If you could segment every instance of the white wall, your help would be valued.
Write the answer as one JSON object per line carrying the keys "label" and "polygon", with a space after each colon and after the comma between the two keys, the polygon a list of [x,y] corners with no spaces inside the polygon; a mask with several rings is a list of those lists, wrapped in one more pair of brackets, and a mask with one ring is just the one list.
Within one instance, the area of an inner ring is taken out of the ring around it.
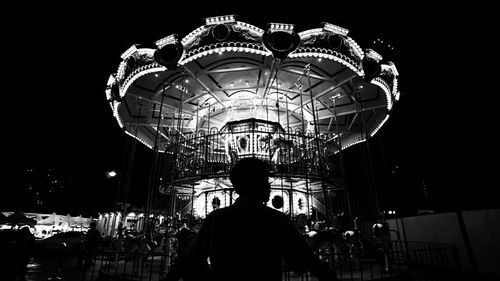
{"label": "white wall", "polygon": [[492,209],[488,210],[480,210],[466,211],[462,212],[465,229],[465,234],[460,227],[459,220],[459,213],[453,212],[392,219],[387,220],[392,230],[399,230],[402,240],[406,237],[407,241],[416,241],[435,242],[452,244],[456,246],[459,253],[464,270],[468,271],[472,270],[471,258],[467,252],[466,243],[470,243],[472,250],[472,258],[476,263],[479,273],[489,275],[500,276],[500,209]]}
{"label": "white wall", "polygon": [[463,212],[464,221],[472,248],[473,253],[479,272],[486,274],[500,276],[500,209],[489,209],[491,210],[473,211],[469,211]]}

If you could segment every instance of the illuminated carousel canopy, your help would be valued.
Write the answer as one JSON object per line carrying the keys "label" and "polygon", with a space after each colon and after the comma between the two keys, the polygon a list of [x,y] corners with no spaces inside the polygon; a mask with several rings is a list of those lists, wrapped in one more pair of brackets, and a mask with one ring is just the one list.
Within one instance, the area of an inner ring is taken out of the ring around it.
{"label": "illuminated carousel canopy", "polygon": [[[212,181],[226,177],[232,164],[242,157],[256,157],[270,161],[277,177],[285,177],[287,182],[296,184],[306,179],[305,187],[300,192],[312,192],[335,186],[328,159],[343,149],[364,141],[375,134],[387,120],[395,102],[399,99],[398,72],[394,63],[386,59],[374,49],[363,49],[350,37],[347,29],[328,23],[321,24],[318,28],[297,32],[294,25],[283,23],[269,23],[266,30],[238,20],[233,15],[205,18],[205,24],[181,38],[175,33],[155,41],[157,49],[143,48],[133,45],[122,54],[122,60],[116,72],[109,77],[106,95],[119,126],[129,135],[150,148],[173,157],[175,164],[171,173],[171,183],[180,192],[187,190],[186,194],[191,194],[190,188],[197,185],[196,192],[211,192]],[[330,184],[323,184],[323,178],[329,178]]]}
{"label": "illuminated carousel canopy", "polygon": [[[330,140],[339,137],[343,149],[366,139],[365,129],[357,124],[364,123],[369,136],[375,134],[387,119],[394,103],[398,98],[398,73],[394,63],[385,60],[374,50],[363,50],[348,34],[348,30],[326,22],[321,27],[300,32],[294,38],[294,25],[272,24],[266,31],[252,25],[236,20],[234,16],[206,18],[206,24],[194,30],[179,41],[171,35],[157,41],[158,49],[138,48],[134,45],[124,53],[117,72],[110,76],[106,93],[116,119],[125,132],[151,148],[157,143],[159,151],[164,151],[177,137],[202,130],[206,132],[213,128],[221,129],[227,122],[250,118],[255,118],[279,123],[293,131],[300,130],[313,132],[315,127]],[[277,33],[273,38],[271,48],[264,38]],[[282,41],[299,39],[298,45],[294,50],[292,42]],[[163,59],[157,59],[162,51],[164,49]],[[282,59],[275,59],[277,52]],[[362,117],[364,122],[355,122]],[[160,134],[156,140],[157,128]],[[282,34],[290,34],[289,38]]]}

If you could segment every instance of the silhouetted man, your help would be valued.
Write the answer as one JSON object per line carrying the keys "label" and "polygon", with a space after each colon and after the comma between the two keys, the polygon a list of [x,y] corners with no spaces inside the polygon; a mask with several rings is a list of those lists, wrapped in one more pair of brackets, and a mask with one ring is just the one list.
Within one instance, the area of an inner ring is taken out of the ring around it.
{"label": "silhouetted man", "polygon": [[15,280],[24,280],[27,273],[27,267],[30,260],[32,256],[35,245],[35,238],[31,231],[29,226],[23,226],[17,231],[17,235],[15,243],[14,259],[17,267],[17,271],[19,279]]}
{"label": "silhouetted man", "polygon": [[170,281],[182,279],[186,281],[211,280],[221,281],[232,280],[244,281],[249,280],[277,281],[282,279],[283,261],[286,268],[300,274],[309,271],[320,280],[338,280],[334,274],[314,254],[286,215],[270,208],[265,205],[270,196],[269,167],[266,162],[253,158],[243,158],[235,165],[230,174],[230,179],[239,197],[234,204],[228,207],[215,210],[207,216],[200,230],[187,250],[177,261],[167,276],[165,281]]}
{"label": "silhouetted man", "polygon": [[96,229],[96,222],[92,221],[89,226],[90,227],[86,235],[84,240],[85,254],[85,267],[89,268],[93,263],[93,259],[95,255],[101,236],[100,232]]}

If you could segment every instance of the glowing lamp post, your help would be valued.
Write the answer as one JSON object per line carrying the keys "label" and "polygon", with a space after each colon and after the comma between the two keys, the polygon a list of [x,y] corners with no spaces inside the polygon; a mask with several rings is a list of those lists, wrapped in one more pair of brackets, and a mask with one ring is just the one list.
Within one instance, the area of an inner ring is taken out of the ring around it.
{"label": "glowing lamp post", "polygon": [[117,176],[117,172],[114,170],[110,170],[112,171],[107,171],[106,174],[106,178],[113,178]]}

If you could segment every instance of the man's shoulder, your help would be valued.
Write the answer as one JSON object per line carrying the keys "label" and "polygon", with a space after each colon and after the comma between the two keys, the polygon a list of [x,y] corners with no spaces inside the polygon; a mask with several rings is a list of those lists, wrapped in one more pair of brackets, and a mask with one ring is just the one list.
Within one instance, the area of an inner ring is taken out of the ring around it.
{"label": "man's shoulder", "polygon": [[263,206],[264,212],[268,215],[278,218],[278,219],[287,220],[289,219],[287,215],[280,211],[272,208],[268,206]]}
{"label": "man's shoulder", "polygon": [[226,215],[227,213],[227,206],[226,208],[222,208],[214,210],[208,214],[207,215],[205,218],[204,222],[210,221],[221,217]]}
{"label": "man's shoulder", "polygon": [[[243,209],[238,206],[232,205],[230,206],[214,210],[209,214],[207,216],[205,220],[209,222],[210,221],[217,221],[223,218],[232,217],[239,214],[241,210],[247,211],[247,209]],[[285,222],[289,221],[289,217],[281,211],[271,208],[267,206],[263,205],[264,206],[257,208],[259,209],[254,209],[256,215],[259,215],[267,218],[268,219],[273,220],[277,222],[281,222],[285,223]]]}
{"label": "man's shoulder", "polygon": [[207,215],[207,218],[215,216],[218,216],[225,213],[226,211],[227,213],[228,207],[223,207],[225,208],[219,208],[214,210]]}

